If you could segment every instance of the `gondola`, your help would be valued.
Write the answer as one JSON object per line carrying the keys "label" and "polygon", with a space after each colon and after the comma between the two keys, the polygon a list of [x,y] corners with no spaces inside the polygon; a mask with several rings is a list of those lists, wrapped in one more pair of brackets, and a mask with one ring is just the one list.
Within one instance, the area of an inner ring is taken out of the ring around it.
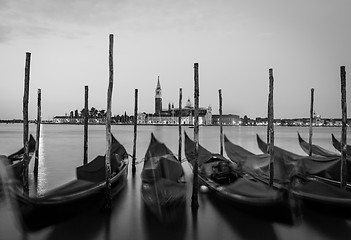
{"label": "gondola", "polygon": [[[341,152],[341,145],[340,141],[335,138],[334,134],[332,134],[332,141],[334,148],[340,152]],[[346,145],[346,154],[351,156],[351,145]]]}
{"label": "gondola", "polygon": [[[24,149],[25,148],[22,148],[17,151],[7,156],[7,160],[2,162],[8,167],[11,168],[12,173],[17,179],[21,179],[23,167]],[[28,143],[29,150],[29,154],[28,165],[35,151],[36,146],[36,142],[31,133],[30,136]]]}
{"label": "gondola", "polygon": [[[265,183],[269,183],[269,168],[270,158],[269,154],[265,153],[261,154],[255,154],[247,150],[240,146],[233,143],[224,134],[224,145],[226,153],[230,160],[237,163],[244,172],[258,180]],[[274,185],[278,188],[283,188],[287,187],[290,181],[290,176],[293,172],[297,162],[291,161],[290,157],[285,158],[283,157],[278,158],[275,156],[276,161],[274,161]]]}
{"label": "gondola", "polygon": [[[305,178],[308,177],[316,179],[316,178],[327,183],[335,185],[340,185],[340,155],[334,155],[329,157],[321,156],[304,156],[296,154],[276,146],[274,146],[274,157],[280,162],[282,158],[286,162],[297,165],[298,164],[299,171]],[[261,151],[265,153],[267,148],[267,144],[257,135],[257,142],[259,147]],[[351,172],[351,162],[349,158],[348,161],[350,164],[347,164],[348,172]],[[348,177],[348,182],[351,182],[351,176]]]}
{"label": "gondola", "polygon": [[145,155],[143,169],[142,167],[141,178],[142,182],[141,187],[141,196],[148,210],[152,212],[155,217],[160,221],[164,223],[171,223],[184,216],[186,197],[186,187],[183,168],[180,161],[179,162],[170,149],[164,144],[158,141],[152,133],[151,135],[151,139]]}
{"label": "gondola", "polygon": [[350,219],[351,219],[351,193],[350,186],[344,189],[337,185],[331,184],[322,180],[319,178],[314,178],[309,176],[297,175],[292,179],[292,184],[291,191],[293,195],[303,201],[303,206],[307,209],[311,209],[323,214],[330,215]]}
{"label": "gondola", "polygon": [[[47,192],[40,196],[36,197],[30,197],[23,195],[21,188],[17,185],[11,185],[10,191],[12,195],[17,201],[20,211],[23,226],[30,231],[35,231],[60,222],[81,212],[86,209],[93,207],[102,207],[105,199],[106,183],[105,156],[98,156],[87,164],[80,166],[76,168],[76,179],[52,190]],[[124,147],[112,135],[111,154],[111,159],[110,163],[111,167],[111,196],[113,197],[123,189],[127,182],[128,166],[128,155]]]}
{"label": "gondola", "polygon": [[[286,152],[278,150],[274,146],[274,153],[278,152],[278,155],[274,157],[274,174],[275,172],[274,184],[279,185],[289,179],[290,179],[289,190],[294,197],[302,201],[302,205],[309,209],[311,209],[331,215],[342,217],[351,218],[351,191],[348,189],[341,189],[339,185],[327,181],[315,175],[311,175],[305,168],[313,168],[309,161],[310,157],[295,159],[295,162],[290,161],[291,156],[286,157]],[[269,168],[261,167],[267,165],[265,164],[260,165],[259,158],[253,163],[247,162],[245,156],[254,154],[232,143],[225,137],[225,147],[228,157],[237,161],[242,161],[246,168],[251,168],[255,166],[261,170],[259,171],[256,169],[251,170],[261,177],[258,179],[265,180],[268,185],[267,175],[268,175]],[[315,167],[316,169],[322,168],[316,162]],[[277,157],[282,155],[283,158]],[[307,164],[303,163],[307,160]]]}
{"label": "gondola", "polygon": [[[339,154],[337,154],[326,149],[320,146],[314,144],[313,143],[311,148],[312,150],[312,156],[329,157],[336,157],[341,155]],[[299,133],[298,132],[298,136],[299,144],[303,151],[308,155],[309,155],[309,152],[310,148],[309,143],[308,143],[303,139]]]}
{"label": "gondola", "polygon": [[[286,223],[292,223],[293,219],[292,213],[287,200],[287,190],[273,187],[267,185],[247,174],[245,174],[245,170],[240,168],[241,164],[238,162],[234,163],[220,154],[212,153],[200,145],[198,146],[198,163],[199,171],[198,176],[201,183],[209,189],[211,195],[228,203],[237,209],[261,218]],[[195,159],[194,148],[195,144],[185,132],[185,155],[192,168]]]}

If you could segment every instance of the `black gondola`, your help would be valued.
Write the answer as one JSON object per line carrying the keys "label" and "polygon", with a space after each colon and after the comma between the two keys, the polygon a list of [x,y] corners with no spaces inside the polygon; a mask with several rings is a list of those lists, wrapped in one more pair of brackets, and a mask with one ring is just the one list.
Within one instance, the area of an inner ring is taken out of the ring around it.
{"label": "black gondola", "polygon": [[[199,144],[198,153],[199,179],[210,191],[215,196],[227,202],[230,202],[232,206],[243,211],[265,219],[287,223],[292,223],[293,218],[292,213],[287,200],[287,191],[284,189],[280,189],[273,187],[271,187],[246,174],[241,167],[240,163],[234,163],[219,154],[212,153],[200,145]],[[185,155],[191,166],[195,160],[194,147],[194,143],[185,132]]]}
{"label": "black gondola", "polygon": [[[75,215],[90,207],[103,206],[106,189],[106,181],[105,156],[98,156],[87,164],[80,166],[76,168],[76,179],[52,190],[37,197],[24,196],[19,185],[10,185],[10,191],[12,195],[17,201],[20,210],[20,214],[24,227],[31,231],[39,230],[50,225],[55,224]],[[128,155],[124,147],[112,136],[111,155],[111,193],[112,197],[121,191],[126,184],[128,171]]]}
{"label": "black gondola", "polygon": [[[341,189],[337,181],[326,178],[329,174],[334,173],[339,169],[334,169],[338,161],[331,161],[327,158],[317,158],[319,160],[324,159],[325,162],[312,161],[313,157],[308,157],[294,158],[295,154],[289,155],[289,151],[275,147],[273,152],[278,154],[274,156],[274,184],[278,186],[283,182],[290,181],[289,190],[296,199],[300,199],[305,207],[331,215],[349,218],[351,218],[351,191],[348,189]],[[228,157],[233,160],[242,162],[243,168],[249,173],[253,173],[268,184],[268,176],[269,172],[268,163],[262,162],[260,158],[251,158],[255,155],[239,146],[232,143],[225,137],[225,147]],[[264,142],[258,137],[257,139],[261,141],[261,149],[265,150],[267,146],[262,145]],[[251,162],[246,160],[251,159]],[[323,177],[317,176],[322,175]]]}
{"label": "black gondola", "polygon": [[[332,134],[332,141],[334,148],[340,152],[341,152],[341,142],[335,138],[334,134]],[[351,145],[346,145],[346,154],[351,156]]]}
{"label": "black gondola", "polygon": [[[340,186],[340,163],[341,155],[335,155],[327,157],[325,156],[301,156],[281,148],[274,146],[274,155],[276,160],[277,158],[279,162],[283,160],[287,163],[292,164],[296,166],[298,165],[299,172],[305,177],[314,178],[318,178],[319,180],[330,184]],[[257,134],[257,139],[258,145],[262,152],[266,152],[267,145]],[[350,163],[347,167],[349,172],[351,172],[351,163],[349,158],[348,161]],[[351,176],[348,177],[348,183],[351,179]]]}
{"label": "black gondola", "polygon": [[[2,162],[7,166],[7,167],[11,169],[12,173],[17,179],[21,179],[23,167],[24,152],[24,148],[22,146],[22,148],[15,152],[7,156],[7,160]],[[30,136],[28,143],[29,150],[29,154],[28,165],[35,151],[36,146],[36,142],[31,133]]]}
{"label": "black gondola", "polygon": [[141,194],[144,202],[148,209],[152,211],[159,220],[166,223],[169,222],[173,222],[183,216],[186,199],[186,186],[184,178],[184,172],[181,164],[167,146],[157,140],[153,134],[151,134],[151,139],[145,155],[143,168],[141,174],[142,183],[141,186]]}
{"label": "black gondola", "polygon": [[[312,156],[330,157],[337,157],[341,155],[339,154],[337,154],[326,149],[320,146],[314,144],[313,143],[311,148],[312,150]],[[308,155],[309,155],[309,152],[310,148],[309,143],[308,143],[301,137],[299,133],[298,134],[299,144],[303,151]]]}

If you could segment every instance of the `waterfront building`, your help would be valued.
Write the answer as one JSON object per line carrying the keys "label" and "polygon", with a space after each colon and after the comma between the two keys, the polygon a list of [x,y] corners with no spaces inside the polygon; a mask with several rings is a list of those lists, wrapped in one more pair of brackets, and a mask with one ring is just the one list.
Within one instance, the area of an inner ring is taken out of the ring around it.
{"label": "waterfront building", "polygon": [[[222,114],[222,124],[225,125],[241,125],[240,116],[231,114]],[[220,115],[212,115],[212,125],[220,125]]]}
{"label": "waterfront building", "polygon": [[[138,114],[138,123],[155,124],[179,124],[179,116],[181,116],[181,124],[188,125],[194,125],[194,115],[195,109],[192,103],[189,98],[184,107],[180,110],[179,108],[175,108],[173,103],[168,103],[168,109],[162,109],[162,91],[160,81],[158,76],[157,85],[155,91],[155,110],[154,114],[148,114],[144,113]],[[199,125],[212,125],[212,110],[211,106],[207,107],[199,107],[198,111],[199,113]]]}
{"label": "waterfront building", "polygon": [[[65,124],[83,124],[83,118],[81,117],[62,116],[55,116],[52,121],[52,123]],[[105,118],[88,118],[88,124],[105,124]]]}

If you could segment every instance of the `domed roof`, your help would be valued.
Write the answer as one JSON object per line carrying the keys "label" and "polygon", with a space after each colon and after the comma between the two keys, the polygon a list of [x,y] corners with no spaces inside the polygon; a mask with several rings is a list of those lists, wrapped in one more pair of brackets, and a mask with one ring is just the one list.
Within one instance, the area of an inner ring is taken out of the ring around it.
{"label": "domed roof", "polygon": [[185,108],[192,108],[193,107],[192,103],[189,98],[188,99],[185,105]]}

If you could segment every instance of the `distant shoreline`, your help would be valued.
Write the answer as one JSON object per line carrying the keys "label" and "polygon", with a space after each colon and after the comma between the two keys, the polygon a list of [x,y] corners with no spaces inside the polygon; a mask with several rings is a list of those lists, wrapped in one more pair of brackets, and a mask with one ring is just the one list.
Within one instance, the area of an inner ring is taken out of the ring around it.
{"label": "distant shoreline", "polygon": [[[81,123],[57,123],[50,121],[44,121],[40,124],[51,125],[85,125]],[[145,123],[139,123],[136,125],[141,126],[179,126],[179,124],[165,124]],[[24,122],[21,120],[0,120],[0,124],[21,124]],[[233,125],[223,124],[223,126],[240,127],[267,127],[267,125]],[[309,127],[309,125],[276,125],[274,126],[283,127]],[[135,124],[133,123],[111,123],[111,125],[115,125],[124,126],[122,125],[128,126],[132,126]],[[210,125],[199,125],[199,127],[210,127],[221,126],[216,124],[212,124]],[[341,126],[334,125],[336,126],[331,125],[331,126],[322,125],[320,126],[317,125],[312,127],[341,127]],[[185,127],[193,128],[195,126],[191,124],[183,124],[180,126]],[[95,125],[106,125],[102,123],[89,123],[88,125],[92,126]],[[29,120],[29,123],[34,124],[36,124],[36,120]]]}

